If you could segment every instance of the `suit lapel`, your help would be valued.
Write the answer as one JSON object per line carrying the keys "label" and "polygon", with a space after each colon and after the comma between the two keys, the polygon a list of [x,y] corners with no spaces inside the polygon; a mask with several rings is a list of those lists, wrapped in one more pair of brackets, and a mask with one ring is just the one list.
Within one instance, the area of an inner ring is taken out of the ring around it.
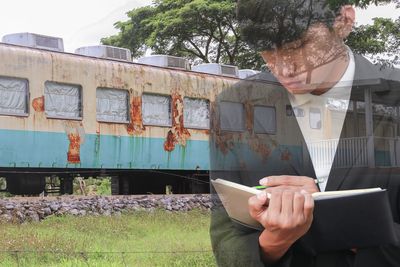
{"label": "suit lapel", "polygon": [[[343,129],[344,129],[347,122],[352,119],[352,114],[348,109],[346,113],[345,119],[344,121],[342,130],[338,144],[338,147],[335,154],[334,160],[332,164],[332,168],[327,182],[326,191],[330,191],[339,190],[341,187],[352,168],[353,167],[346,168],[341,171],[336,171],[338,170],[333,167],[338,165],[339,156],[338,155],[338,151],[340,147],[343,147],[344,139],[348,137]],[[350,101],[356,101],[356,89],[361,90],[355,85],[354,81],[360,78],[359,58],[355,55],[355,71],[353,85],[351,91],[350,97]]]}

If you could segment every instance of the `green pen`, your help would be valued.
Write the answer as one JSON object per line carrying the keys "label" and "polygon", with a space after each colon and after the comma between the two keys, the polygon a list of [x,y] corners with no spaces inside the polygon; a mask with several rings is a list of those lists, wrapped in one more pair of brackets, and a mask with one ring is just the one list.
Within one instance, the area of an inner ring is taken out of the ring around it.
{"label": "green pen", "polygon": [[260,190],[268,188],[266,187],[268,186],[264,186],[260,185],[261,186],[254,186],[251,188],[253,188]]}

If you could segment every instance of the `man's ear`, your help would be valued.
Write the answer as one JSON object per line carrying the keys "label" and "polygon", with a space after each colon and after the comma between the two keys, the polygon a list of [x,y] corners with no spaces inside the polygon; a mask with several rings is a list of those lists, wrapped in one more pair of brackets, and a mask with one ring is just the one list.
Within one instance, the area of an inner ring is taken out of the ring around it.
{"label": "man's ear", "polygon": [[351,32],[353,28],[355,21],[355,12],[354,8],[350,5],[343,5],[341,9],[340,15],[337,17],[333,26],[335,32],[336,32],[337,36],[343,39],[347,38],[348,36]]}

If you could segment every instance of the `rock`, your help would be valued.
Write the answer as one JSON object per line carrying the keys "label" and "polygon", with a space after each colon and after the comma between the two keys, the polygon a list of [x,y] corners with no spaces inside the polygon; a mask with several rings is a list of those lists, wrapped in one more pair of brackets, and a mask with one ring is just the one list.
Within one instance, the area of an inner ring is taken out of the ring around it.
{"label": "rock", "polygon": [[78,210],[77,209],[73,209],[69,211],[69,215],[70,214],[74,216],[76,216],[80,214]]}
{"label": "rock", "polygon": [[15,216],[21,223],[24,222],[25,218],[26,218],[25,214],[18,210],[15,212]]}
{"label": "rock", "polygon": [[128,196],[116,198],[99,196],[83,198],[59,197],[55,200],[42,199],[22,202],[11,198],[4,201],[0,199],[0,220],[7,221],[11,221],[24,222],[25,220],[34,221],[38,221],[52,215],[57,215],[70,214],[76,216],[84,216],[88,215],[97,216],[120,216],[125,211],[144,211],[153,212],[160,208],[170,212],[188,211],[194,209],[209,210],[213,205],[211,197],[207,195],[181,196],[167,195],[169,196],[159,196],[150,195],[146,196]]}
{"label": "rock", "polygon": [[11,210],[15,208],[15,206],[11,204],[9,204],[4,207],[8,210]]}
{"label": "rock", "polygon": [[56,204],[52,204],[51,206],[50,204],[50,209],[53,211],[57,211],[60,207],[60,206]]}
{"label": "rock", "polygon": [[30,213],[29,211],[28,217],[31,221],[35,222],[39,222],[40,221],[40,217],[39,216],[36,212],[32,211]]}
{"label": "rock", "polygon": [[43,211],[45,216],[48,216],[52,214],[52,209],[48,207],[46,207],[41,210]]}

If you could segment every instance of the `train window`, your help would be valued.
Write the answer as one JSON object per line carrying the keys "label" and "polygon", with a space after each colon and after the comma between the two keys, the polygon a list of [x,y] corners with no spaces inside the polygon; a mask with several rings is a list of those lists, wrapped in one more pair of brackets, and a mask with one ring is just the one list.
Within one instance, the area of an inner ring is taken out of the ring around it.
{"label": "train window", "polygon": [[167,96],[151,94],[142,94],[142,107],[143,125],[167,126],[172,126],[171,101],[171,97]]}
{"label": "train window", "polygon": [[128,123],[129,119],[128,113],[129,109],[129,94],[127,90],[116,89],[104,88],[97,88],[96,93],[96,106],[97,120],[105,122]]}
{"label": "train window", "polygon": [[309,112],[309,116],[310,128],[313,129],[321,129],[322,123],[322,119],[321,110],[317,108],[310,108]]}
{"label": "train window", "polygon": [[276,122],[276,112],[275,107],[261,106],[254,106],[254,132],[258,134],[276,134],[277,129]]}
{"label": "train window", "polygon": [[245,130],[244,107],[245,106],[241,103],[229,102],[220,102],[220,126],[222,130],[238,132],[241,132]]}
{"label": "train window", "polygon": [[50,118],[71,119],[82,119],[82,102],[81,95],[82,89],[80,85],[75,85],[59,83],[47,81],[45,84],[45,110],[46,116]]}
{"label": "train window", "polygon": [[28,104],[29,100],[28,81],[25,79],[6,77],[0,77],[0,114],[5,115],[26,116],[28,113]]}
{"label": "train window", "polygon": [[201,99],[187,98],[185,97],[183,102],[184,106],[184,126],[187,128],[210,129],[210,106],[209,101],[205,99]]}
{"label": "train window", "polygon": [[292,107],[291,105],[286,105],[286,115],[289,116],[303,117],[305,116],[304,109],[296,107]]}

